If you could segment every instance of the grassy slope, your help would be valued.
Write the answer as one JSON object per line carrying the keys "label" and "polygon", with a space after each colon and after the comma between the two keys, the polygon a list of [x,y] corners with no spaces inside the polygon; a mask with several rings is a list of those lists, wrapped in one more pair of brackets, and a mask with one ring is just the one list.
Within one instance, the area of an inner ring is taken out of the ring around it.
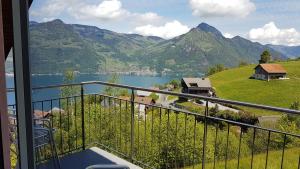
{"label": "grassy slope", "polygon": [[[298,148],[293,148],[285,151],[285,156],[283,166],[283,168],[290,169],[297,169],[298,165],[299,157],[299,153],[300,149]],[[280,169],[281,167],[281,163],[282,151],[271,151],[269,152],[268,165],[268,169]],[[254,156],[253,161],[253,169],[264,169],[265,167],[266,154],[259,154]],[[251,165],[251,156],[247,157],[245,157],[240,159],[240,169],[250,169]],[[229,160],[227,164],[227,169],[237,169],[237,160]],[[217,161],[216,164],[216,168],[225,168],[225,162],[223,161]],[[213,167],[213,163],[210,163],[206,165],[206,169],[212,169]],[[193,168],[197,169],[201,169],[202,168],[201,163],[200,165],[197,165]],[[194,167],[186,167],[186,169],[189,169]]]}
{"label": "grassy slope", "polygon": [[292,102],[293,102],[300,98],[300,61],[291,61],[287,62],[279,62],[288,72],[289,80],[275,80],[270,82],[252,79],[248,79],[254,72],[255,65],[246,66],[241,68],[236,68],[224,71],[211,76],[212,83],[216,90],[219,97],[229,99],[249,102],[273,106],[289,108]]}

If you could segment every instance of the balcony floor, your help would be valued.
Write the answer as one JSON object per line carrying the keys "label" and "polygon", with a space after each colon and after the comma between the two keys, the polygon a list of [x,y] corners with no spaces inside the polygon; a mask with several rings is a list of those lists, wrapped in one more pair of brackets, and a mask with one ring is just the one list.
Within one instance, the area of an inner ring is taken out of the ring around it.
{"label": "balcony floor", "polygon": [[[64,157],[60,158],[61,169],[84,169],[88,166],[93,165],[97,165],[101,164],[103,165],[116,164],[125,165],[129,167],[131,169],[141,169],[141,168],[127,161],[116,156],[101,149],[94,147],[91,148],[77,153],[76,153],[68,155]],[[37,169],[55,169],[52,162],[48,162],[50,163],[43,164],[37,167]]]}

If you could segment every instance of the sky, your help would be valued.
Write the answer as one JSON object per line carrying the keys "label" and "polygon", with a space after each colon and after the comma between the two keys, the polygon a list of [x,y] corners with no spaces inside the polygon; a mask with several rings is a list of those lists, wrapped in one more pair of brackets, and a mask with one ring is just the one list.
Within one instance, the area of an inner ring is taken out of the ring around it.
{"label": "sky", "polygon": [[30,21],[45,22],[55,19],[61,19],[66,23],[91,25],[121,33],[135,33],[147,36],[159,36],[167,40],[188,32],[192,28],[203,22],[207,23],[215,27],[222,32],[225,37],[230,38],[237,36],[241,36],[255,42],[259,42],[263,44],[268,44],[296,46],[300,45],[300,0],[34,0],[32,7],[30,9]]}

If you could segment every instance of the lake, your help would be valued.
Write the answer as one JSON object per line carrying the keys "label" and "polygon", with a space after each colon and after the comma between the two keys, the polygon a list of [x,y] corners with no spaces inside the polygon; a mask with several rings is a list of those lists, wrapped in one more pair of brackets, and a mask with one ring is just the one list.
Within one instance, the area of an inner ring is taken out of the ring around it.
{"label": "lake", "polygon": [[[124,75],[120,75],[118,83],[126,85],[149,88],[157,84],[163,84],[173,79],[179,79],[179,77],[161,76],[142,76]],[[37,75],[32,77],[32,87],[44,86],[53,85],[63,84],[63,76],[57,75]],[[59,89],[48,89],[46,90],[33,91],[33,101],[50,99],[57,98],[61,95]],[[75,83],[90,81],[108,81],[111,77],[111,75],[78,75],[75,80]],[[85,93],[96,93],[102,90],[104,86],[96,85],[89,85],[85,87]],[[7,76],[7,87],[10,88],[14,87],[14,78],[10,76]],[[8,104],[15,104],[14,93],[8,93]]]}

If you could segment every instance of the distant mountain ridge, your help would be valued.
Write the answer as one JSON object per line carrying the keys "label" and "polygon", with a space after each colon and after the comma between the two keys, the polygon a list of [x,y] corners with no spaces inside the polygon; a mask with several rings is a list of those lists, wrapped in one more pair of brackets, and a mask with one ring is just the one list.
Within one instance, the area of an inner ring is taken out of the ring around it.
{"label": "distant mountain ridge", "polygon": [[236,66],[241,61],[246,61],[250,63],[256,63],[259,58],[262,51],[268,49],[275,58],[285,59],[287,57],[267,46],[252,42],[241,37],[235,37],[231,39],[225,38],[219,30],[203,22],[185,34],[168,40],[152,36],[144,36],[136,34],[128,34],[118,33],[108,30],[98,28],[94,26],[81,25],[77,24],[66,24],[59,19],[43,23],[34,22],[30,22],[30,55],[32,58],[32,71],[37,74],[62,73],[67,69],[71,68],[82,73],[105,73],[116,72],[120,73],[129,72],[145,74],[166,74],[193,75],[205,72],[209,66],[216,64],[223,64],[226,66]]}
{"label": "distant mountain ridge", "polygon": [[288,57],[294,59],[292,58],[296,58],[300,57],[300,46],[288,46],[278,45],[274,45],[268,44],[270,45],[266,45],[269,47],[287,56]]}

